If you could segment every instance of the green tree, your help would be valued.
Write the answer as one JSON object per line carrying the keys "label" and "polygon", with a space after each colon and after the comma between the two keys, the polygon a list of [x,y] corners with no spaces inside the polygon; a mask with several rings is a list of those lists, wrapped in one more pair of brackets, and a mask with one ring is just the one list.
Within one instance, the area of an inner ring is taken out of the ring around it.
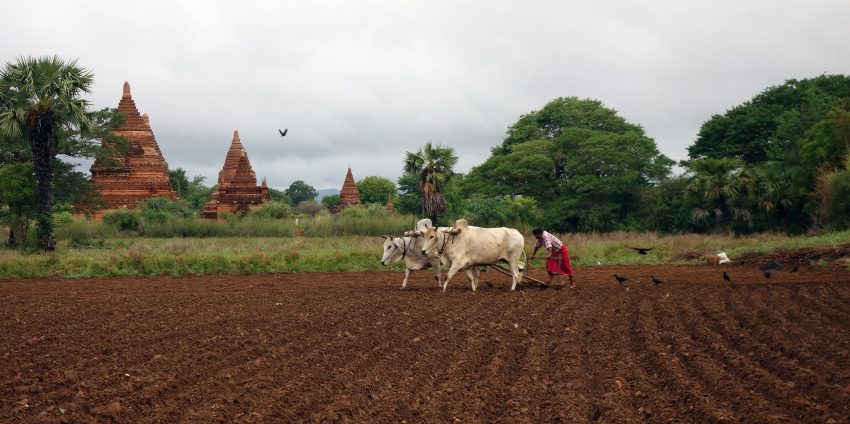
{"label": "green tree", "polygon": [[340,198],[340,194],[330,194],[332,195],[327,195],[322,198],[321,202],[327,210],[332,212],[335,211],[339,203]]}
{"label": "green tree", "polygon": [[725,233],[729,232],[733,221],[751,222],[751,212],[741,206],[741,202],[750,189],[753,179],[745,169],[743,161],[737,158],[729,158],[719,159],[706,158],[692,161],[688,165],[688,171],[694,175],[685,190],[685,194],[693,199],[703,200],[702,206],[693,209],[693,221],[702,221],[714,217],[715,227]]}
{"label": "green tree", "polygon": [[318,193],[316,189],[301,180],[296,180],[286,189],[284,193],[291,201],[295,205],[300,205],[301,202],[308,200],[314,200]]}
{"label": "green tree", "polygon": [[608,231],[623,228],[624,223],[639,222],[643,192],[668,176],[673,161],[659,152],[653,140],[645,135],[640,126],[629,123],[595,99],[557,98],[540,110],[524,115],[508,129],[508,134],[501,146],[494,148],[491,156],[482,164],[473,168],[462,183],[462,190],[468,198],[476,194],[488,196],[517,195],[535,198],[542,211],[542,225],[560,231]]}
{"label": "green tree", "polygon": [[781,85],[767,88],[752,99],[729,110],[725,114],[712,116],[700,129],[696,141],[688,148],[690,159],[738,157],[748,164],[760,163],[771,159],[775,152],[790,151],[796,155],[799,151],[799,145],[805,134],[812,126],[826,117],[827,113],[850,97],[850,77],[843,75],[822,75],[813,79],[789,80]]}
{"label": "green tree", "polygon": [[192,181],[189,181],[184,170],[178,167],[169,171],[169,177],[172,188],[176,191],[180,199],[188,203],[194,211],[199,212],[210,199],[213,192],[218,187],[208,187],[204,185],[205,177],[198,175],[194,177]]}
{"label": "green tree", "polygon": [[396,184],[387,178],[376,176],[368,176],[356,182],[361,201],[365,205],[371,203],[385,204],[389,196],[394,196],[397,192]]}
{"label": "green tree", "polygon": [[292,206],[292,200],[286,195],[285,191],[279,190],[269,187],[270,200],[280,202],[288,203]]}
{"label": "green tree", "polygon": [[422,197],[422,213],[430,218],[433,224],[437,226],[437,217],[446,212],[446,200],[444,194],[445,185],[449,183],[454,175],[454,169],[459,158],[454,155],[454,149],[433,144],[428,142],[416,152],[406,152],[404,164],[404,174],[417,176],[418,189]]}
{"label": "green tree", "polygon": [[1,220],[9,226],[9,237],[6,243],[12,247],[26,242],[29,221],[35,216],[37,209],[37,187],[32,176],[32,163],[25,162],[6,164],[0,168],[0,203],[5,209]]}
{"label": "green tree", "polygon": [[36,217],[39,248],[46,251],[55,250],[55,240],[53,235],[52,198],[52,185],[55,169],[56,156],[60,151],[60,132],[65,131],[86,132],[94,125],[88,109],[88,102],[80,97],[84,93],[89,93],[93,78],[91,72],[77,65],[76,61],[66,62],[57,57],[36,58],[20,58],[17,63],[6,65],[0,74],[0,130],[6,138],[24,137],[29,141],[34,175],[36,181],[38,204]]}

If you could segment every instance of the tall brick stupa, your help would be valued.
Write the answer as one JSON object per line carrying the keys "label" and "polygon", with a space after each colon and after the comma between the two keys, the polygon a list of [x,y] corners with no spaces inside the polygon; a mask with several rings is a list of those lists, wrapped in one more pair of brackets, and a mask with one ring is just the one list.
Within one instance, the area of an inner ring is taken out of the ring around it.
{"label": "tall brick stupa", "polygon": [[264,178],[261,186],[257,186],[256,175],[252,168],[246,152],[241,142],[238,131],[235,129],[231,145],[229,149],[222,169],[219,173],[218,184],[218,190],[212,194],[210,201],[206,203],[202,212],[202,217],[210,219],[219,219],[221,212],[244,213],[262,207],[263,203],[271,198]]}
{"label": "tall brick stupa", "polygon": [[103,161],[95,161],[91,168],[92,182],[98,191],[98,199],[103,206],[94,212],[95,218],[100,218],[106,210],[122,208],[135,209],[140,202],[156,197],[165,197],[175,200],[179,199],[176,193],[170,185],[168,166],[162,155],[151,128],[148,115],[141,115],[132,98],[129,84],[125,82],[123,88],[123,94],[118,106],[118,110],[126,120],[122,127],[112,133],[122,137],[130,144],[125,155],[117,155]]}
{"label": "tall brick stupa", "polygon": [[361,204],[358,187],[357,187],[350,167],[349,167],[341,190],[340,191],[340,195],[339,202],[336,209],[336,212],[340,211],[348,206]]}

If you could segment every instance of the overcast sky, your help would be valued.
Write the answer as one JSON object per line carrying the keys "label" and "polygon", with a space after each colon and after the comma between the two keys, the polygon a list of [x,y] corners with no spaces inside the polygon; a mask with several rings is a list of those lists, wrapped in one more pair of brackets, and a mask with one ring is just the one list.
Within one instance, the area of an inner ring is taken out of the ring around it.
{"label": "overcast sky", "polygon": [[[850,0],[761,1],[402,1],[143,1],[51,1],[23,2],[2,0],[3,24],[0,28],[0,61],[9,62],[22,55],[56,55],[77,61],[96,74],[91,100],[96,108],[117,107],[124,81],[129,81],[137,107],[150,115],[152,128],[169,166],[207,177],[207,184],[214,184],[236,128],[258,176],[281,190],[299,178],[319,189],[341,187],[349,163],[357,180],[373,174],[397,180],[404,155],[429,141],[453,147],[460,158],[458,171],[465,172],[484,161],[518,117],[564,95],[599,99],[631,122],[642,125],[663,152],[675,160],[683,159],[702,122],[789,78],[811,78],[824,73],[850,74]],[[279,137],[277,128],[289,128],[286,138]]]}

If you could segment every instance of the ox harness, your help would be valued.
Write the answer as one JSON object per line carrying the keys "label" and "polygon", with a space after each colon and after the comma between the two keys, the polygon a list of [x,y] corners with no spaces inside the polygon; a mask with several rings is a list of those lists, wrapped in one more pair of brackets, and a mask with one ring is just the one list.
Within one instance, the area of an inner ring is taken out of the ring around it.
{"label": "ox harness", "polygon": [[[443,235],[443,241],[438,253],[442,255],[446,246],[447,246],[448,242],[449,235],[451,236],[452,244],[454,243],[455,238],[456,234],[452,234],[449,232],[449,233]],[[453,230],[451,227],[449,231]]]}

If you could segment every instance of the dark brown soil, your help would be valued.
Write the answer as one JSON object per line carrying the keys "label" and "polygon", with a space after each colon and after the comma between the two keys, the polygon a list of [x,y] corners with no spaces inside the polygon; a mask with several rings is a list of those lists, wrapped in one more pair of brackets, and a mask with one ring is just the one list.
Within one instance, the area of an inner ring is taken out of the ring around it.
{"label": "dark brown soil", "polygon": [[[577,269],[578,289],[507,291],[508,280],[499,273],[485,272],[481,290],[472,294],[463,278],[456,278],[446,293],[439,292],[429,273],[415,273],[409,290],[399,291],[402,273],[348,273],[62,280],[0,281],[0,391],[0,422],[259,422],[341,421],[364,422],[740,422],[744,423],[845,422],[850,415],[850,272],[839,271],[776,272],[768,282],[753,265],[725,267],[597,267]],[[614,282],[613,271],[631,278],[623,287]],[[648,281],[650,273],[667,283],[657,287]],[[721,270],[728,271],[736,285],[724,283]]]}

